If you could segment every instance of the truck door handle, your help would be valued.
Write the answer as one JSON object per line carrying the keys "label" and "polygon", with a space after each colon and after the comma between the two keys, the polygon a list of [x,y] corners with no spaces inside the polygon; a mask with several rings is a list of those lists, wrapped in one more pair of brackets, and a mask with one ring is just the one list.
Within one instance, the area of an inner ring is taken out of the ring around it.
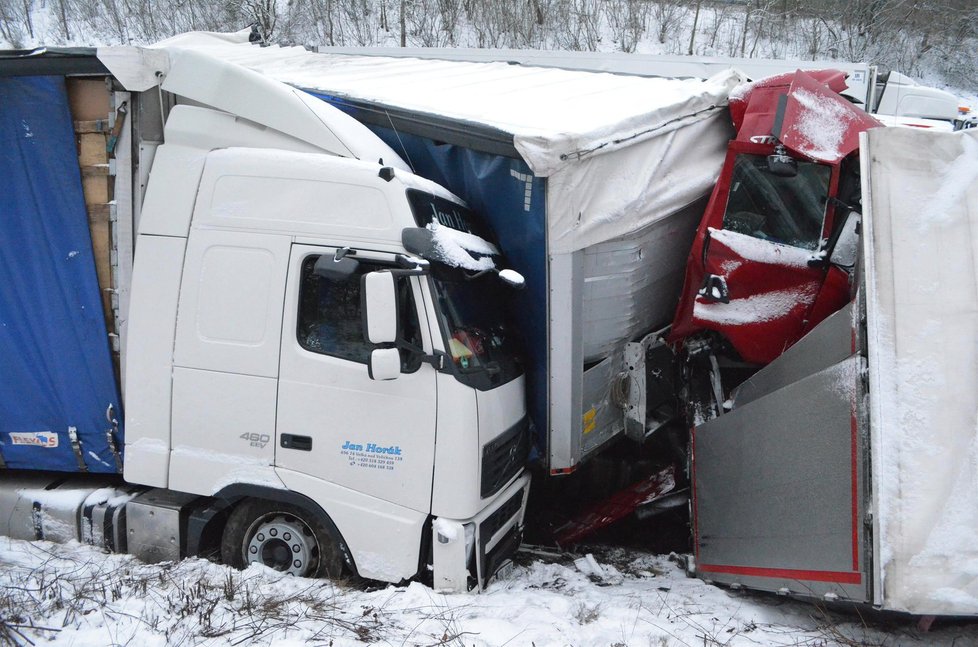
{"label": "truck door handle", "polygon": [[724,277],[711,274],[707,274],[703,284],[698,293],[705,301],[728,303],[730,302],[729,291]]}
{"label": "truck door handle", "polygon": [[281,434],[280,441],[280,447],[304,451],[311,451],[312,447],[312,441],[311,437],[291,434]]}

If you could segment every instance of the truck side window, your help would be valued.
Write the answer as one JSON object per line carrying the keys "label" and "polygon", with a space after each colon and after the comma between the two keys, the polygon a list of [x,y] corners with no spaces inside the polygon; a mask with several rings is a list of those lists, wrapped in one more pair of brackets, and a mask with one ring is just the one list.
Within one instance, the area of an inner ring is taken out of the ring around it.
{"label": "truck side window", "polygon": [[[301,270],[297,336],[300,346],[309,351],[365,364],[375,346],[364,339],[362,330],[360,300],[362,274],[386,268],[382,264],[361,261],[357,272],[342,280],[329,279],[316,275],[313,270],[319,256],[310,256],[303,261]],[[410,284],[406,276],[398,279],[398,297],[403,340],[418,348],[422,344],[416,308]],[[401,349],[401,371],[407,373],[414,372],[421,366],[421,353]]]}
{"label": "truck side window", "polygon": [[798,173],[793,177],[778,176],[769,172],[765,156],[740,154],[735,161],[723,224],[724,229],[761,239],[815,251],[819,246],[826,207],[831,171],[830,166],[804,161],[798,161]]}

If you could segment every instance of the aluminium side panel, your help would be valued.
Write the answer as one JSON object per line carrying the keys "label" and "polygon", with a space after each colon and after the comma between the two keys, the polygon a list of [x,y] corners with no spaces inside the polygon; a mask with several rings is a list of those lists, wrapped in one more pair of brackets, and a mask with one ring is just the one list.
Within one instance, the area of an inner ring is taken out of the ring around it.
{"label": "aluminium side panel", "polygon": [[939,133],[897,128],[874,129],[862,136],[865,276],[873,475],[873,514],[878,536],[880,593],[877,602],[883,608],[924,615],[978,615],[978,430],[975,423],[978,410],[978,186],[978,132]]}
{"label": "aluminium side panel", "polygon": [[695,567],[698,577],[713,581],[805,597],[869,601],[871,593],[865,512],[865,441],[861,424],[864,389],[861,375],[865,358],[857,353],[693,429],[693,496]]}

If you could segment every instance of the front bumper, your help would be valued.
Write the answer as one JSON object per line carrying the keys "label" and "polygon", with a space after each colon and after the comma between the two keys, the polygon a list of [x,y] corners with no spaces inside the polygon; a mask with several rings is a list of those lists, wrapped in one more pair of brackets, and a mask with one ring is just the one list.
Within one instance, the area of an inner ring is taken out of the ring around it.
{"label": "front bumper", "polygon": [[515,553],[521,542],[524,519],[529,491],[530,476],[524,471],[493,498],[492,503],[471,519],[459,520],[440,518],[434,520],[432,549],[433,585],[437,591],[463,592],[475,589],[481,592],[492,577]]}

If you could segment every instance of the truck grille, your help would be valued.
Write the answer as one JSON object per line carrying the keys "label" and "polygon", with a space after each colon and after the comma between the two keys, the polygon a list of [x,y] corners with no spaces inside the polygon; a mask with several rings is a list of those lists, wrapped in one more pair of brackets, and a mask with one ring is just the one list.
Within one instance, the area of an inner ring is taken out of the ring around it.
{"label": "truck grille", "polygon": [[521,489],[487,518],[483,522],[480,526],[480,537],[484,547],[501,527],[519,513],[521,506],[525,490]]}
{"label": "truck grille", "polygon": [[482,458],[481,497],[485,498],[494,494],[508,482],[520,469],[526,462],[529,452],[528,418],[524,418],[498,438],[484,446]]}

